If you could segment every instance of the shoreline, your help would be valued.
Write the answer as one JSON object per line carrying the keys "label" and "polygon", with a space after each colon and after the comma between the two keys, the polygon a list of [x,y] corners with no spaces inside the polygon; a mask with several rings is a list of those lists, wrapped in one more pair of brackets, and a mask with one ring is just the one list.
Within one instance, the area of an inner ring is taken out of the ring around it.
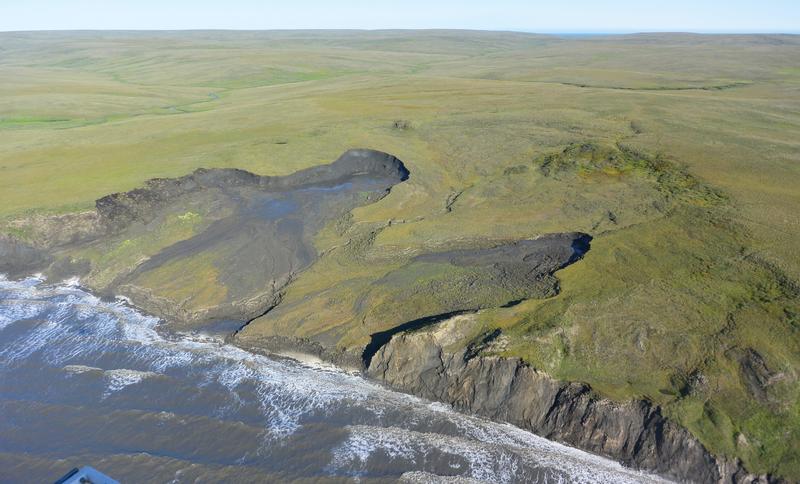
{"label": "shoreline", "polygon": [[[456,316],[421,329],[398,332],[375,352],[368,367],[360,356],[350,352],[334,351],[313,340],[279,336],[257,339],[254,343],[241,341],[237,332],[216,334],[221,344],[229,344],[249,353],[277,359],[290,359],[310,368],[333,369],[355,375],[393,390],[447,406],[457,413],[479,417],[497,423],[510,425],[556,443],[616,462],[628,469],[682,482],[757,483],[780,483],[785,481],[766,475],[749,474],[740,461],[712,455],[684,428],[661,415],[660,409],[645,401],[616,402],[596,396],[588,385],[555,380],[517,359],[478,355],[471,347],[455,353],[445,350],[442,343],[448,336],[447,324],[460,316]],[[50,283],[45,276],[39,273],[12,279],[0,273],[0,281],[20,282],[32,278],[48,285],[63,285],[76,288],[103,299],[90,288],[81,285],[78,277]],[[161,324],[168,324],[166,319],[138,307],[125,297],[117,296],[114,300],[142,314],[158,318]],[[615,441],[614,433],[623,432],[623,445],[609,448],[606,444]],[[544,411],[537,422],[532,406]],[[586,426],[587,419],[594,421],[594,425]],[[694,456],[689,460],[684,451]],[[638,435],[629,434],[632,428]]]}
{"label": "shoreline", "polygon": [[[375,384],[389,391],[413,397],[428,405],[441,405],[449,412],[509,427],[532,435],[545,440],[551,444],[563,447],[563,451],[584,453],[601,460],[620,466],[620,471],[641,473],[644,478],[668,479],[667,477],[654,474],[645,469],[633,468],[607,456],[581,448],[559,440],[540,435],[512,422],[490,418],[479,413],[466,411],[450,403],[399,389],[385,380],[373,376],[367,369],[353,365],[345,366],[333,363],[330,358],[332,356],[341,362],[348,361],[343,357],[336,358],[337,353],[329,351],[320,353],[313,351],[323,347],[312,342],[294,339],[294,344],[290,343],[291,338],[276,338],[269,350],[262,347],[240,344],[221,333],[211,333],[199,332],[183,336],[207,336],[208,342],[221,347],[230,346],[252,355],[268,358],[276,361],[289,360],[310,370],[329,371],[346,374],[370,384]],[[28,281],[32,286],[61,287],[78,290],[107,303],[119,304],[146,317],[159,320],[153,328],[167,338],[179,336],[183,333],[175,333],[164,327],[170,323],[166,320],[139,308],[124,296],[111,299],[97,294],[87,287],[80,284],[80,280],[76,278],[52,282],[41,274],[33,274],[27,277],[11,279],[0,273],[0,282],[20,283]],[[69,365],[70,369],[94,370],[98,368],[81,365]]]}
{"label": "shoreline", "polygon": [[[659,407],[642,400],[617,402],[597,396],[587,384],[555,380],[518,359],[478,356],[468,348],[456,353],[449,353],[435,341],[418,341],[443,330],[436,325],[446,321],[415,331],[399,332],[378,349],[368,367],[353,365],[353,355],[332,351],[313,341],[279,336],[275,336],[244,344],[234,338],[230,343],[246,351],[269,356],[288,357],[301,363],[323,361],[345,371],[356,372],[366,380],[385,385],[390,389],[449,406],[456,412],[488,419],[493,422],[511,425],[553,442],[617,462],[627,469],[648,473],[677,482],[764,484],[786,482],[770,475],[750,474],[739,460],[713,455],[686,429],[663,416]],[[536,406],[540,414],[537,421],[531,408]],[[492,402],[493,394],[504,394],[503,398]],[[423,376],[437,375],[431,381]]]}
{"label": "shoreline", "polygon": [[[448,405],[394,391],[386,385],[360,374],[347,373],[330,365],[319,366],[302,354],[303,363],[288,360],[287,356],[262,356],[247,352],[216,337],[184,334],[179,339],[156,334],[157,318],[138,313],[121,301],[117,304],[102,301],[76,285],[50,284],[32,278],[25,281],[3,281],[4,294],[19,294],[18,302],[4,305],[3,315],[13,317],[15,306],[23,307],[28,300],[58,305],[46,311],[63,310],[105,308],[120,318],[78,320],[59,318],[54,320],[66,333],[90,338],[51,338],[41,354],[22,356],[45,365],[28,366],[31,371],[62,370],[70,374],[69,378],[104,379],[105,397],[132,385],[147,382],[156,386],[166,378],[184,376],[204,382],[206,377],[195,372],[194,361],[211,370],[211,381],[228,381],[230,369],[252,368],[254,373],[235,371],[245,386],[265,384],[278,399],[273,409],[262,409],[265,422],[245,420],[269,433],[287,428],[287,422],[272,423],[268,417],[274,410],[295,409],[303,412],[290,411],[289,420],[298,424],[297,433],[315,433],[314,421],[332,411],[345,417],[334,426],[350,433],[337,433],[343,440],[334,442],[332,463],[343,457],[338,453],[342,448],[349,453],[332,468],[344,473],[349,462],[357,460],[349,451],[364,439],[377,438],[376,449],[380,449],[385,437],[398,443],[423,453],[427,450],[464,457],[469,467],[456,469],[414,462],[404,465],[401,460],[391,468],[395,478],[425,476],[432,478],[422,482],[464,481],[486,475],[481,472],[503,472],[501,461],[484,462],[469,456],[471,451],[492,448],[491,455],[509,455],[525,464],[527,475],[539,475],[537,469],[551,469],[566,476],[593,476],[592,469],[605,477],[597,480],[608,482],[616,477],[625,482],[664,482],[658,477],[623,467],[615,461],[540,437],[510,424],[497,423],[481,416],[465,414]],[[196,356],[172,366],[174,372],[158,367],[160,359],[168,354],[140,351],[140,346],[154,344],[163,350],[190,351]],[[145,412],[161,415],[166,412],[182,422],[181,400],[169,397],[166,406],[146,405]],[[28,336],[36,334],[33,327],[30,334],[9,333],[11,345],[26,344]],[[222,392],[235,402],[239,389],[223,383]],[[120,401],[103,410],[113,413],[122,409],[139,410]],[[206,439],[206,447],[223,444],[235,435]],[[320,461],[322,476],[349,478],[350,474],[327,474],[326,457]],[[72,391],[88,397],[81,385],[77,386],[66,380]],[[156,387],[134,389],[143,399]],[[213,397],[206,412],[214,412],[220,401]],[[181,452],[191,456],[195,445],[190,441]],[[92,340],[94,336],[109,337],[112,326],[115,336],[105,341]],[[47,354],[63,354],[66,358],[48,361]],[[40,313],[43,321],[50,321],[52,313]],[[250,404],[272,400],[270,396],[263,396]],[[446,477],[467,470],[464,478]],[[370,411],[365,421],[357,409]],[[53,423],[59,427],[60,415],[53,414]],[[84,353],[75,353],[75,347],[85,347]],[[376,464],[385,458],[378,452]],[[384,420],[384,412],[395,416]],[[107,360],[112,353],[119,360]],[[84,355],[77,359],[68,355]]]}

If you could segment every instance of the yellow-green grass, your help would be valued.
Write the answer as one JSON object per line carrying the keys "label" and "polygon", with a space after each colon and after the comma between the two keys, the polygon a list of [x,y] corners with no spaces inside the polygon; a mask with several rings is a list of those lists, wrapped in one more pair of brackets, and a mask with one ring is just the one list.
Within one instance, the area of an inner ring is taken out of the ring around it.
{"label": "yellow-green grass", "polygon": [[[85,277],[86,282],[97,288],[107,288],[119,277],[123,277],[129,274],[131,270],[143,261],[175,243],[190,238],[209,225],[208,217],[204,217],[199,213],[188,211],[180,214],[170,214],[165,218],[140,229],[138,235],[132,238],[127,238],[120,236],[94,244],[81,250],[70,251],[70,257],[77,260],[92,260],[94,270]],[[189,289],[198,286],[188,285]]]}
{"label": "yellow-green grass", "polygon": [[[69,212],[91,207],[95,198],[140,186],[147,178],[183,175],[198,167],[236,167],[274,176],[332,160],[349,147],[371,147],[395,154],[409,166],[411,177],[380,202],[354,210],[351,218],[334,223],[317,237],[316,248],[323,256],[292,283],[276,313],[250,325],[245,333],[307,336],[345,347],[362,346],[372,332],[402,322],[402,310],[380,303],[365,326],[357,307],[361,296],[371,291],[374,302],[415,284],[413,274],[392,278],[416,253],[458,247],[480,247],[551,232],[581,230],[596,236],[586,259],[558,273],[562,293],[555,297],[482,312],[479,320],[487,331],[499,328],[513,343],[501,350],[565,379],[588,382],[601,394],[615,398],[646,397],[658,403],[713,450],[741,457],[751,469],[800,477],[799,338],[797,287],[800,265],[795,249],[800,230],[800,79],[800,39],[795,36],[638,36],[568,39],[517,33],[435,32],[52,33],[0,35],[0,220],[18,219],[34,212]],[[152,235],[83,253],[105,279],[132,269],[135,261],[199,230],[207,217],[195,225],[168,221]],[[200,307],[225,299],[209,258],[199,257],[165,268],[143,283]],[[558,176],[541,171],[544,156],[589,142],[603,152],[642,152],[621,164],[579,162]],[[749,393],[732,352],[738,348],[756,350],[778,378],[762,402]],[[640,162],[666,159],[664,170]],[[686,385],[701,374],[706,385]],[[394,128],[395,120],[407,121],[407,129]]]}

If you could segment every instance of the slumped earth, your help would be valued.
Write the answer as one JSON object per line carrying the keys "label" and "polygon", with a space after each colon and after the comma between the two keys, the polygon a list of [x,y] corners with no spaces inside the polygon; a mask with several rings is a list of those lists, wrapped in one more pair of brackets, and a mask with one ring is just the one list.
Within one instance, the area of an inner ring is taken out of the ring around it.
{"label": "slumped earth", "polygon": [[[125,294],[149,312],[165,315],[177,329],[233,330],[250,321],[232,340],[239,346],[266,349],[291,346],[348,365],[363,365],[376,346],[401,330],[435,327],[449,315],[469,316],[471,323],[447,338],[451,348],[471,349],[481,357],[517,358],[558,380],[589,385],[596,396],[615,402],[646,401],[686,429],[714,454],[740,460],[749,472],[797,479],[800,475],[800,264],[793,247],[800,232],[799,159],[800,95],[800,41],[797,36],[644,35],[580,39],[506,33],[438,32],[200,33],[111,33],[95,36],[79,33],[3,34],[0,89],[0,227],[0,273],[36,267],[54,279],[80,274],[82,283],[102,294]],[[389,171],[318,168],[357,146],[381,150]],[[173,197],[149,199],[145,194],[183,184],[205,187]],[[530,266],[515,248],[530,249],[540,243],[548,248]],[[266,185],[280,179],[299,181],[289,193]],[[307,187],[291,173],[322,174]]]}
{"label": "slumped earth", "polygon": [[243,321],[261,315],[277,303],[281,292],[291,279],[317,259],[312,239],[328,223],[347,214],[352,208],[378,200],[387,194],[391,186],[406,179],[409,173],[398,159],[380,152],[353,149],[331,164],[307,169],[285,177],[261,177],[239,170],[199,170],[184,178],[151,180],[146,188],[98,199],[94,234],[87,234],[85,239],[58,249],[54,270],[67,270],[71,267],[88,268],[84,280],[102,293],[127,296],[140,306],[187,327],[223,319]]}

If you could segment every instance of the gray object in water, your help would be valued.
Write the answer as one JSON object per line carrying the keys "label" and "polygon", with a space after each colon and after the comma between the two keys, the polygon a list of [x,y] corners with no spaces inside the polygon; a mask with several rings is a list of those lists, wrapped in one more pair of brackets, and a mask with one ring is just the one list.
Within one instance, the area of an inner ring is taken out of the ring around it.
{"label": "gray object in water", "polygon": [[86,466],[79,468],[75,468],[53,484],[120,484],[119,482],[109,477],[93,468],[88,466]]}

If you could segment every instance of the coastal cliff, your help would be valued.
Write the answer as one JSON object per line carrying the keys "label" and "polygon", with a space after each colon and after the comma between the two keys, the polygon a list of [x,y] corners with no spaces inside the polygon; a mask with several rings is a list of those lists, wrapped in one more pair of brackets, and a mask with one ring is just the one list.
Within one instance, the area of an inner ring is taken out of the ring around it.
{"label": "coastal cliff", "polygon": [[[714,446],[721,433],[703,433],[675,415],[669,401],[634,400],[640,395],[675,395],[675,402],[694,398],[705,403],[721,393],[706,383],[714,378],[707,367],[672,368],[668,384],[657,388],[658,394],[640,390],[614,401],[600,397],[588,384],[555,380],[523,353],[492,347],[492,338],[515,339],[508,322],[493,320],[471,331],[463,328],[472,314],[487,310],[512,309],[529,300],[552,298],[561,292],[560,271],[584,258],[594,238],[586,232],[529,233],[525,237],[446,240],[444,244],[407,247],[379,240],[389,230],[411,230],[407,221],[354,221],[353,209],[376,205],[397,185],[410,179],[410,173],[397,157],[372,150],[350,150],[332,164],[314,167],[281,177],[265,177],[230,169],[199,170],[182,178],[152,180],[143,188],[99,198],[94,211],[50,217],[38,216],[9,224],[18,236],[0,236],[0,270],[14,277],[40,271],[52,281],[74,276],[99,295],[124,295],[138,307],[163,319],[171,329],[226,332],[238,328],[228,340],[250,351],[311,354],[344,367],[358,369],[396,389],[453,405],[457,409],[517,425],[548,438],[612,458],[636,468],[691,482],[777,482],[771,476],[748,474],[740,462],[716,457],[720,455],[739,456],[753,468],[781,473],[775,462],[760,466],[749,456],[761,451],[758,429],[723,428],[737,447]],[[756,345],[730,339],[740,316],[732,311],[717,334],[695,338],[726,348],[719,358],[734,361],[732,385],[741,379],[746,394],[728,393],[727,402],[742,394],[768,409],[770,418],[781,418],[792,396],[781,387],[792,383],[796,373],[762,357]],[[623,308],[612,298],[605,321],[594,312],[573,325],[578,331],[585,320],[608,327],[606,344],[619,352],[591,362],[602,366],[629,353],[625,334],[634,334],[639,359],[618,374],[637,373],[648,353],[676,358],[673,347],[649,346],[665,340],[644,319],[634,333],[612,327]],[[603,238],[597,258],[613,257],[615,270],[641,270],[640,252],[647,239],[637,232],[596,233]],[[753,264],[747,272],[768,275],[774,286],[745,285],[754,297],[778,307],[797,296],[795,288],[770,267]],[[588,144],[545,159],[547,176],[566,171],[574,151],[595,161],[599,152]],[[652,286],[662,274],[635,274],[641,281],[639,303],[652,304],[652,287],[660,293],[668,285]],[[630,274],[601,272],[592,277],[571,278],[569,288],[591,281],[620,281]],[[582,294],[591,304],[569,303],[570,312],[592,307],[602,290],[584,288]],[[602,159],[629,160],[634,167],[646,162],[620,150]],[[669,255],[671,248],[651,247],[647,259]],[[663,333],[684,343],[686,332]],[[475,331],[492,332],[476,345]],[[795,313],[783,311],[790,327]],[[617,225],[618,214],[603,215]],[[695,229],[703,218],[690,217]],[[782,440],[792,445],[791,433]],[[696,275],[710,269],[698,266]],[[574,345],[589,348],[585,340]],[[650,372],[642,380],[655,380]],[[598,382],[567,376],[571,380]]]}
{"label": "coastal cliff", "polygon": [[558,381],[529,366],[519,359],[480,355],[477,347],[451,349],[454,336],[465,321],[463,317],[454,317],[434,327],[396,335],[373,355],[365,372],[371,377],[383,381],[395,389],[452,405],[458,410],[513,424],[542,436],[620,461],[625,465],[685,482],[710,483],[767,483],[780,481],[766,475],[754,475],[746,472],[739,462],[713,456],[688,431],[664,417],[659,407],[642,400],[615,402],[597,396],[587,384]]}

